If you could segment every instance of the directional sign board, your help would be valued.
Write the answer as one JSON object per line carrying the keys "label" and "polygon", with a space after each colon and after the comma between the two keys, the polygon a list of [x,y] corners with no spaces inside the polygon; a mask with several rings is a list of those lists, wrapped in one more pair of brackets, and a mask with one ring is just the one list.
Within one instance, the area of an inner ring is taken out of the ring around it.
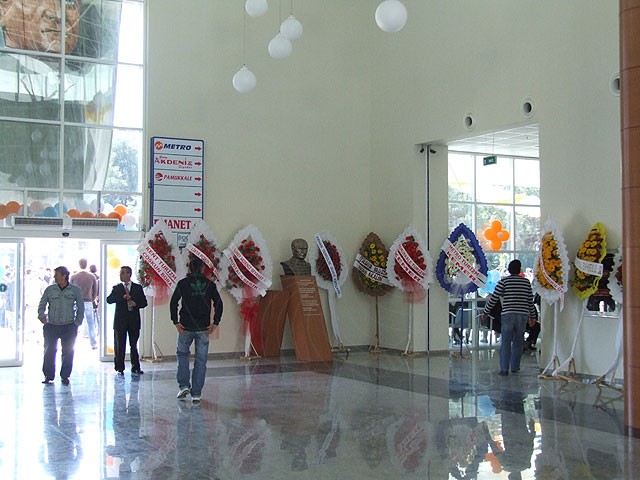
{"label": "directional sign board", "polygon": [[163,137],[151,137],[151,155],[152,163],[150,184],[151,188],[151,224],[163,219],[177,236],[177,245],[181,248],[185,247],[188,236],[195,221],[203,218],[204,192],[204,140],[199,140]]}

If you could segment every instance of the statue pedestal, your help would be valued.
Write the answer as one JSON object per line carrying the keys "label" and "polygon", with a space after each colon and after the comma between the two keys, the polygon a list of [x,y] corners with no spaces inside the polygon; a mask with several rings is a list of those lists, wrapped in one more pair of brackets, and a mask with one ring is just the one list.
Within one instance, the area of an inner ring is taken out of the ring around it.
{"label": "statue pedestal", "polygon": [[258,321],[261,327],[262,337],[262,352],[256,352],[259,356],[269,357],[279,357],[280,353],[290,293],[289,291],[269,290],[266,294],[260,301],[260,307]]}
{"label": "statue pedestal", "polygon": [[315,277],[311,276],[283,275],[281,279],[283,291],[290,293],[287,311],[291,328],[297,360],[305,361],[332,361],[333,359],[327,333],[326,326]]}

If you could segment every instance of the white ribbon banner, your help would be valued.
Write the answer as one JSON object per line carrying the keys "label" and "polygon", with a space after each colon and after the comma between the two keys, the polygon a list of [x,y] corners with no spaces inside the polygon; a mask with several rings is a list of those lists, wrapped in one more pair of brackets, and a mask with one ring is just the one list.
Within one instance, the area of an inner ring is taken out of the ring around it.
{"label": "white ribbon banner", "polygon": [[230,265],[236,274],[244,284],[257,291],[261,297],[262,296],[266,295],[266,291],[258,285],[247,278],[242,272],[236,263],[235,259],[232,253],[226,248],[223,252],[226,257],[228,258]]}
{"label": "white ribbon banner", "polygon": [[391,285],[388,279],[387,275],[386,270],[375,266],[365,257],[359,254],[357,254],[355,259],[354,266],[357,270],[361,272],[364,276],[374,281],[387,285]]}
{"label": "white ribbon banner", "polygon": [[549,284],[552,288],[560,294],[560,309],[563,310],[564,302],[564,292],[562,286],[555,282],[546,271],[544,265],[543,256],[541,251],[539,254],[539,269],[545,279]]}
{"label": "white ribbon banner", "polygon": [[149,244],[139,251],[141,256],[151,267],[166,284],[171,290],[175,289],[178,279],[176,274]]}
{"label": "white ribbon banner", "polygon": [[586,274],[591,275],[602,277],[603,273],[603,265],[600,263],[583,260],[576,257],[575,261],[575,265],[578,269]]}
{"label": "white ribbon banner", "polygon": [[231,243],[228,248],[233,254],[243,265],[248,270],[251,275],[255,277],[257,282],[261,283],[266,290],[270,287],[272,282],[264,277],[244,256],[240,251],[235,245],[236,244]]}
{"label": "white ribbon banner", "polygon": [[474,284],[483,289],[486,287],[486,276],[473,267],[462,255],[448,239],[446,239],[442,247],[442,249],[450,260],[458,267],[460,271],[466,275]]}
{"label": "white ribbon banner", "polygon": [[338,283],[338,276],[330,256],[320,236],[316,235],[315,238],[316,243],[329,269],[332,279],[332,283],[337,296],[341,299],[341,291],[340,287]]}
{"label": "white ribbon banner", "polygon": [[187,244],[187,250],[203,261],[212,271],[216,281],[220,280],[219,279],[218,273],[212,261],[208,258],[206,254],[199,249],[193,244]]}

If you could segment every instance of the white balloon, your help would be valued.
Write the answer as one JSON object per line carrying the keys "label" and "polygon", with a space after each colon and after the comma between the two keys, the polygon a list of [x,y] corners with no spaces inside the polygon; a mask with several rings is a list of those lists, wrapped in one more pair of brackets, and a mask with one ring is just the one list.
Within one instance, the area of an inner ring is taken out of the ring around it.
{"label": "white balloon", "polygon": [[136,225],[136,219],[134,215],[128,213],[123,216],[121,222],[126,228],[130,228]]}
{"label": "white balloon", "polygon": [[245,4],[245,9],[248,15],[252,17],[258,17],[263,15],[267,12],[268,8],[267,0],[247,0]]}
{"label": "white balloon", "polygon": [[114,208],[114,206],[108,203],[105,203],[102,209],[102,213],[106,214],[107,215],[112,212],[113,212]]}
{"label": "white balloon", "polygon": [[88,211],[95,211],[95,208],[96,202],[94,199],[92,207],[87,201],[83,200],[79,200],[76,204],[75,208],[81,212]]}
{"label": "white balloon", "polygon": [[238,92],[243,93],[247,93],[255,88],[257,80],[254,74],[244,65],[234,76],[232,82],[234,87]]}
{"label": "white balloon", "polygon": [[282,33],[278,33],[269,43],[268,48],[269,53],[271,57],[278,60],[282,60],[290,56],[292,52],[292,44],[290,40],[284,35]]}
{"label": "white balloon", "polygon": [[405,25],[407,21],[407,11],[404,5],[398,0],[384,0],[377,8],[375,14],[375,19],[377,24],[383,31],[392,33],[401,30]]}
{"label": "white balloon", "polygon": [[292,14],[288,18],[283,21],[280,28],[280,32],[284,35],[290,40],[295,40],[301,37],[303,31],[303,27],[300,21],[298,21]]}

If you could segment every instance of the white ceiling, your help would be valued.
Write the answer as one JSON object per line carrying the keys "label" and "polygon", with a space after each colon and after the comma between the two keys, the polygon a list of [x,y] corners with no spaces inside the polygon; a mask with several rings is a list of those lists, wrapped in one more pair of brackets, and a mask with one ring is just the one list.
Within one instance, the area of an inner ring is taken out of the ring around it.
{"label": "white ceiling", "polygon": [[487,134],[449,142],[448,145],[449,150],[486,154],[493,154],[532,157],[539,157],[539,132],[538,125],[530,125]]}

